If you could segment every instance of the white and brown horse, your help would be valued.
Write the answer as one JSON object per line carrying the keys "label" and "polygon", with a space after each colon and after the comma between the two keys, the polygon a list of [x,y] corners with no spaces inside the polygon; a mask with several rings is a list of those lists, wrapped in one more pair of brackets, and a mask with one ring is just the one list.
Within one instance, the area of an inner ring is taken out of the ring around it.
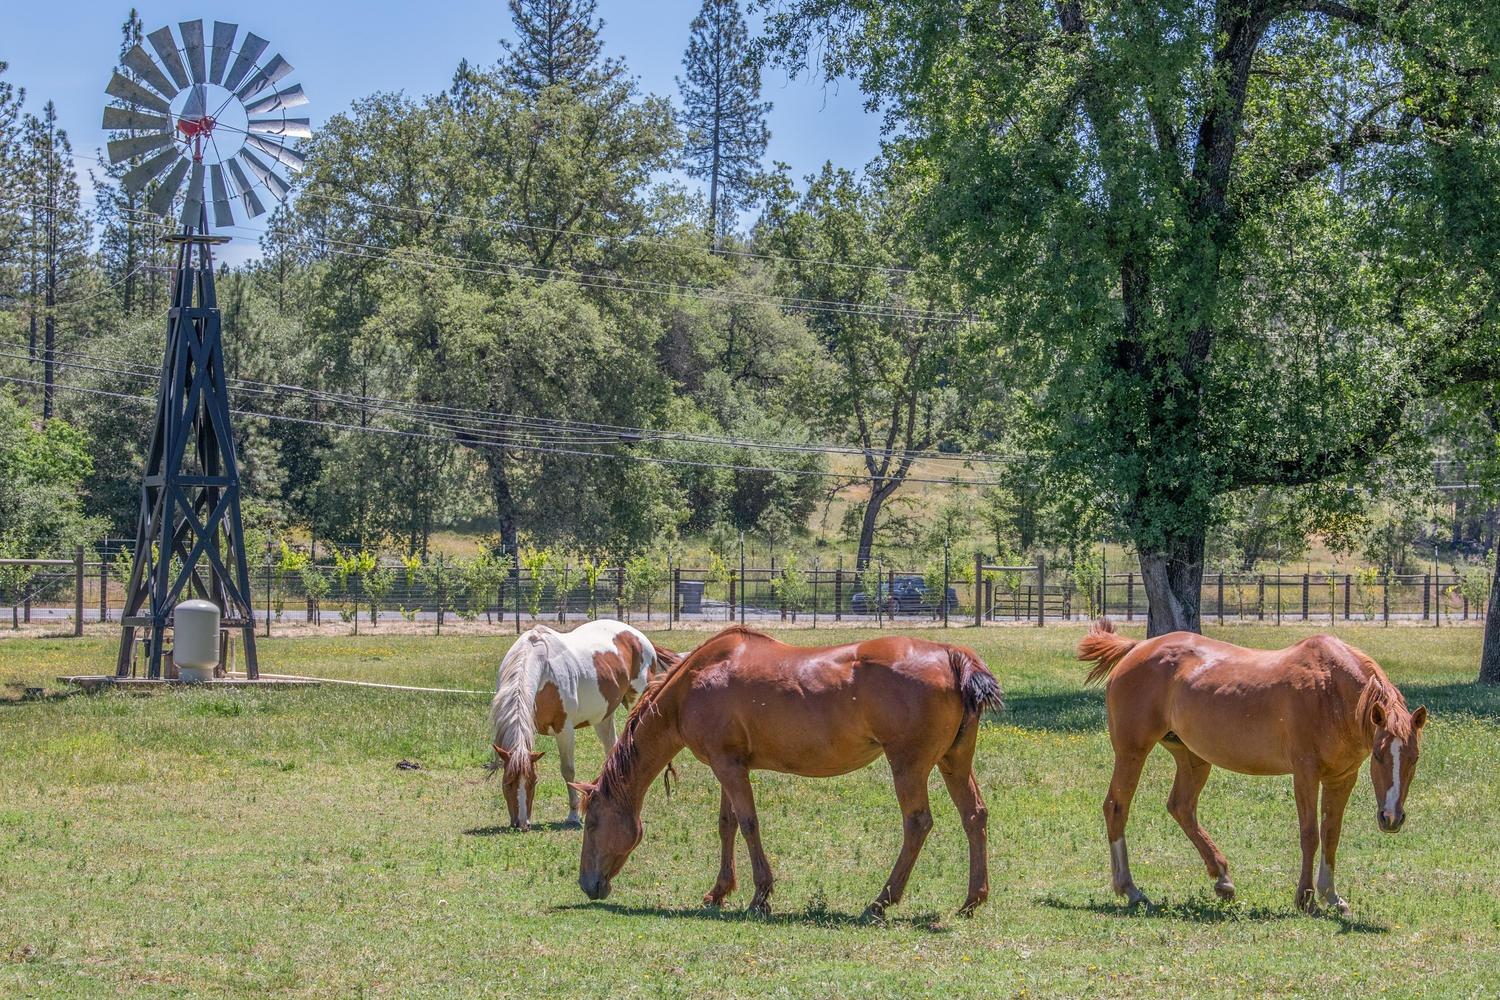
{"label": "white and brown horse", "polygon": [[1197,820],[1196,805],[1213,765],[1252,775],[1291,774],[1300,827],[1302,864],[1296,899],[1299,908],[1314,909],[1313,857],[1323,848],[1315,888],[1327,904],[1347,914],[1348,906],[1334,888],[1334,868],[1345,806],[1367,756],[1377,801],[1376,822],[1384,832],[1395,833],[1405,821],[1404,802],[1418,762],[1426,708],[1408,711],[1404,698],[1371,657],[1333,636],[1318,635],[1281,650],[1252,650],[1181,631],[1139,642],[1116,635],[1112,624],[1102,619],[1078,645],[1079,659],[1094,662],[1088,681],[1108,679],[1105,704],[1116,763],[1104,806],[1114,890],[1134,903],[1148,901],[1132,881],[1124,835],[1129,809],[1145,759],[1158,743],[1174,756],[1178,770],[1166,807],[1201,854],[1220,897],[1234,898],[1226,859]]}
{"label": "white and brown horse", "polygon": [[[490,709],[491,741],[495,756],[489,765],[491,772],[503,771],[502,784],[512,827],[529,830],[537,780],[536,763],[544,753],[533,748],[538,732],[556,738],[564,782],[574,781],[575,729],[592,726],[606,752],[616,743],[614,716],[619,705],[630,706],[646,689],[651,676],[677,662],[679,656],[656,646],[636,628],[614,620],[603,619],[586,623],[565,634],[540,625],[519,636],[503,660],[497,674],[497,690]],[[579,825],[579,794],[569,785],[569,825]]]}

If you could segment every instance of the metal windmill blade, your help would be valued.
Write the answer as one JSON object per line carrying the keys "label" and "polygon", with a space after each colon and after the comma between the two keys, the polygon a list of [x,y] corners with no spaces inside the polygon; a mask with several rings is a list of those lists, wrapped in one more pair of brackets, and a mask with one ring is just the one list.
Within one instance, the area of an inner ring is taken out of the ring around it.
{"label": "metal windmill blade", "polygon": [[206,230],[210,208],[215,227],[234,227],[236,204],[247,219],[266,214],[265,195],[282,202],[292,193],[286,173],[304,169],[305,158],[288,143],[312,136],[311,119],[287,116],[287,111],[309,102],[302,84],[281,85],[294,70],[283,56],[271,52],[268,41],[229,22],[214,20],[208,36],[203,18],[159,28],[146,35],[146,45],[135,45],[124,54],[105,91],[115,100],[104,111],[103,126],[113,133],[107,145],[110,162],[131,165],[120,182],[128,192],[151,192],[146,207],[157,215],[173,214],[186,228]]}

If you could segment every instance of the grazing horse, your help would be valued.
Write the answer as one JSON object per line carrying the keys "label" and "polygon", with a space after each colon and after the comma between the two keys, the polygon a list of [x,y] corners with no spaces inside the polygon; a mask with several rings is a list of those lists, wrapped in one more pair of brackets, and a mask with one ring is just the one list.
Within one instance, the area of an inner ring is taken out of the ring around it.
{"label": "grazing horse", "polygon": [[1301,871],[1296,897],[1299,908],[1316,909],[1312,864],[1321,839],[1322,855],[1315,887],[1326,903],[1347,915],[1349,906],[1334,889],[1334,872],[1344,810],[1365,758],[1370,757],[1379,829],[1394,834],[1405,821],[1404,803],[1418,760],[1426,708],[1409,711],[1401,694],[1371,657],[1333,636],[1318,635],[1281,650],[1252,650],[1181,631],[1139,642],[1115,634],[1113,624],[1102,618],[1079,644],[1078,658],[1095,663],[1087,682],[1108,679],[1106,694],[1109,732],[1115,753],[1114,771],[1104,806],[1114,891],[1134,903],[1149,901],[1132,882],[1124,833],[1131,802],[1146,757],[1158,742],[1176,758],[1177,773],[1166,807],[1201,854],[1220,898],[1235,897],[1226,859],[1197,820],[1196,805],[1213,765],[1252,775],[1292,774],[1300,827]]}
{"label": "grazing horse", "polygon": [[602,899],[642,836],[641,805],[653,779],[684,746],[713,770],[721,785],[719,824],[722,860],[716,881],[703,902],[716,908],[736,886],[734,847],[736,829],[743,835],[751,857],[755,889],[750,912],[768,914],[773,877],[764,849],[749,777],[752,768],[815,777],[838,776],[864,767],[883,752],[889,761],[903,818],[903,843],[888,881],[865,913],[866,919],[881,921],[885,908],[898,902],[931,825],[927,779],[936,764],[960,815],[970,845],[968,898],[959,912],[968,916],[987,898],[986,809],[972,770],[980,714],[1001,707],[1000,686],[972,650],[918,639],[893,636],[828,648],[798,648],[742,627],[731,627],[699,646],[646,695],[630,716],[596,783],[576,786],[584,793],[585,824],[578,883],[589,899]]}
{"label": "grazing horse", "polygon": [[[602,619],[583,624],[565,634],[540,625],[519,636],[502,661],[497,674],[497,690],[490,709],[491,739],[494,755],[487,768],[492,772],[503,769],[503,788],[512,827],[527,830],[537,781],[536,763],[544,754],[533,749],[536,733],[555,736],[565,783],[574,779],[575,729],[591,724],[607,752],[615,743],[614,714],[619,705],[631,706],[646,688],[651,677],[678,661],[678,655],[656,646],[641,631],[617,621]],[[579,825],[578,792],[569,784],[569,826]]]}

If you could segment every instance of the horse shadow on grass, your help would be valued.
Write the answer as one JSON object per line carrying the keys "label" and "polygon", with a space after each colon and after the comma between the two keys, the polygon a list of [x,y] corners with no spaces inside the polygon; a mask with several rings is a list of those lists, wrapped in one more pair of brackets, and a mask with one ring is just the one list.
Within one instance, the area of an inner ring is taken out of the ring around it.
{"label": "horse shadow on grass", "polygon": [[1448,684],[1399,684],[1409,706],[1426,705],[1431,713],[1439,718],[1446,716],[1467,716],[1487,723],[1500,723],[1500,685],[1472,683],[1452,683]]}
{"label": "horse shadow on grass", "polygon": [[1106,726],[1105,704],[1101,691],[1080,688],[1076,690],[1054,690],[1037,693],[1006,693],[1004,711],[987,717],[996,722],[1021,728],[1063,733],[1103,732]]}
{"label": "horse shadow on grass", "polygon": [[701,905],[679,907],[634,905],[596,901],[562,904],[551,908],[551,912],[564,912],[600,909],[622,916],[641,916],[699,920],[726,923],[747,923],[835,928],[860,927],[909,929],[935,935],[952,933],[952,928],[943,924],[939,913],[928,911],[905,914],[887,914],[883,924],[873,924],[864,920],[863,915],[829,910],[816,902],[797,910],[774,912],[768,916],[751,914],[747,909],[717,909]]}
{"label": "horse shadow on grass", "polygon": [[486,826],[469,828],[463,831],[463,835],[478,837],[505,836],[523,836],[529,833],[567,831],[576,832],[580,827],[576,824],[570,825],[563,821],[533,822],[529,831],[522,831],[507,824]]}
{"label": "horse shadow on grass", "polygon": [[1143,920],[1164,920],[1182,923],[1212,924],[1227,923],[1266,923],[1291,919],[1310,920],[1322,919],[1338,923],[1340,934],[1387,934],[1389,926],[1345,916],[1331,910],[1323,910],[1313,914],[1306,914],[1290,909],[1277,909],[1263,906],[1221,902],[1203,897],[1197,897],[1175,902],[1167,900],[1149,905],[1128,905],[1122,902],[1092,900],[1081,902],[1051,895],[1038,898],[1040,904],[1050,908],[1074,912],[1088,912],[1110,917]]}

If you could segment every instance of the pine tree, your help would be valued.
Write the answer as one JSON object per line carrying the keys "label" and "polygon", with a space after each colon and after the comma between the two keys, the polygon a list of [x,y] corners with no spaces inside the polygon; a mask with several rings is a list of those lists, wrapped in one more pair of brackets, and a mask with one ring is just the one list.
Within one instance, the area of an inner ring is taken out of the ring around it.
{"label": "pine tree", "polygon": [[772,105],[760,101],[760,68],[749,48],[747,28],[737,0],[706,0],[691,26],[691,38],[684,60],[686,79],[677,79],[683,98],[689,175],[707,180],[709,187],[709,231],[716,248],[738,211],[755,203],[754,189],[769,136],[764,118]]}
{"label": "pine tree", "polygon": [[[11,310],[21,298],[22,268],[26,258],[24,214],[25,204],[25,189],[20,183],[0,183],[0,309]],[[0,79],[0,178],[15,178],[20,176],[21,152],[20,136],[21,114],[26,91]],[[0,77],[6,72],[7,64],[0,60]]]}
{"label": "pine tree", "polygon": [[[100,256],[106,279],[116,288],[123,313],[129,317],[163,306],[167,289],[166,270],[171,264],[170,249],[159,240],[160,231],[146,215],[146,205],[155,184],[137,192],[126,192],[120,183],[125,173],[153,154],[145,154],[111,165],[100,151],[101,175],[91,174],[95,192],[95,218],[100,227]],[[136,10],[132,8],[121,28],[120,57],[143,40],[143,23]],[[137,75],[122,63],[117,70],[128,78],[138,79]],[[112,133],[111,138],[122,137],[128,133]],[[124,102],[116,101],[117,106],[125,107]]]}
{"label": "pine tree", "polygon": [[536,94],[549,87],[563,85],[579,90],[596,90],[617,77],[623,70],[615,60],[601,60],[603,22],[596,17],[597,0],[508,0],[517,36],[516,43],[501,42],[507,57],[501,60],[505,82],[529,94]]}
{"label": "pine tree", "polygon": [[41,328],[40,347],[43,388],[42,416],[47,420],[53,415],[59,312],[75,298],[74,288],[88,281],[89,224],[81,209],[79,184],[72,165],[72,148],[66,132],[58,127],[55,106],[49,100],[39,117],[27,115],[23,127],[22,182],[27,193],[28,284],[32,357],[38,357],[38,322]]}

